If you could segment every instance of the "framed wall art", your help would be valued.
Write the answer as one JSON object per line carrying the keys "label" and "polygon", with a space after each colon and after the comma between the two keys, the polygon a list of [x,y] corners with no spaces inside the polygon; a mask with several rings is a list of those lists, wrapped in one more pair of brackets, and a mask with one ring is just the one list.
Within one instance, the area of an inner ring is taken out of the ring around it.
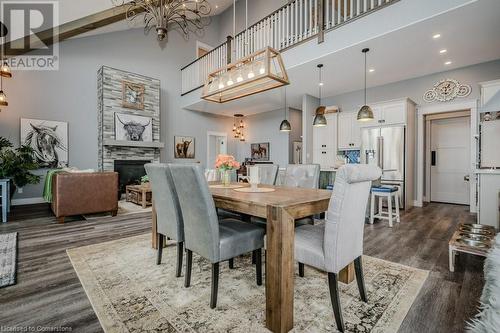
{"label": "framed wall art", "polygon": [[68,166],[68,123],[57,121],[33,119],[21,118],[20,130],[21,144],[30,146],[34,151],[34,155],[36,160],[42,168],[59,168]]}
{"label": "framed wall art", "polygon": [[122,107],[140,110],[144,110],[144,104],[145,84],[138,84],[123,80],[122,83]]}
{"label": "framed wall art", "polygon": [[194,159],[195,157],[195,139],[194,137],[186,136],[174,136],[174,157],[177,159]]}

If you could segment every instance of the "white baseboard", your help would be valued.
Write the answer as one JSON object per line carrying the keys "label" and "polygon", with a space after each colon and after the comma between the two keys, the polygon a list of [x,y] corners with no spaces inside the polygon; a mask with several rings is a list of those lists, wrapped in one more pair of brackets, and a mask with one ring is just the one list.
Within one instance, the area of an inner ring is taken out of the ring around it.
{"label": "white baseboard", "polygon": [[32,204],[36,204],[45,203],[45,199],[44,201],[43,197],[35,197],[33,198],[14,199],[13,199],[11,203],[12,206],[28,205]]}
{"label": "white baseboard", "polygon": [[423,203],[421,201],[415,200],[413,202],[413,206],[416,207],[423,207]]}

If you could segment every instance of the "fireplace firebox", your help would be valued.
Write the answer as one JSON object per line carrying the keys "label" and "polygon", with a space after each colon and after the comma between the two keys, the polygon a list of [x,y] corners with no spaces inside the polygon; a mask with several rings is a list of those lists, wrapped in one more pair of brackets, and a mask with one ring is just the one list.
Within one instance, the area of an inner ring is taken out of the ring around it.
{"label": "fireplace firebox", "polygon": [[125,193],[125,189],[127,185],[131,185],[140,184],[140,180],[146,173],[144,165],[152,162],[148,160],[114,160],[114,171],[118,172],[119,176],[119,195]]}

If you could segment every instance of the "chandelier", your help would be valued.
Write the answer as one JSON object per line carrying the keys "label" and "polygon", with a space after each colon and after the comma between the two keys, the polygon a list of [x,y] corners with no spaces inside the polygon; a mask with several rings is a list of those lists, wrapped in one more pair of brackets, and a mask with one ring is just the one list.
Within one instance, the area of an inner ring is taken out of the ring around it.
{"label": "chandelier", "polygon": [[206,0],[135,0],[129,2],[125,0],[113,0],[118,6],[127,5],[126,18],[131,22],[135,21],[138,17],[142,17],[145,26],[144,30],[147,35],[153,28],[156,30],[158,42],[166,39],[170,28],[181,31],[187,40],[190,33],[202,33],[204,28],[210,24],[211,4]]}
{"label": "chandelier", "polygon": [[202,93],[202,98],[206,100],[221,103],[259,93],[268,90],[284,86],[289,84],[288,76],[280,54],[278,51],[270,47],[267,47],[209,74]]}
{"label": "chandelier", "polygon": [[234,116],[233,127],[232,132],[233,130],[233,135],[235,139],[238,139],[243,142],[245,141],[245,137],[243,131],[245,129],[245,125],[243,121],[243,117],[245,117],[241,114],[235,114]]}

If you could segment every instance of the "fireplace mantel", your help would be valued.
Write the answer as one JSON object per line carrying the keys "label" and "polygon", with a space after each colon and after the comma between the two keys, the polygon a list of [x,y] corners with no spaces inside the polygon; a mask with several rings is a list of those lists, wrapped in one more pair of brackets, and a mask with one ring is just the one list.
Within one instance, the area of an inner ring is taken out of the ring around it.
{"label": "fireplace mantel", "polygon": [[111,146],[132,147],[137,147],[158,148],[164,148],[165,144],[162,142],[153,141],[155,142],[132,141],[127,141],[119,140],[105,139],[104,141],[104,145],[107,146]]}

